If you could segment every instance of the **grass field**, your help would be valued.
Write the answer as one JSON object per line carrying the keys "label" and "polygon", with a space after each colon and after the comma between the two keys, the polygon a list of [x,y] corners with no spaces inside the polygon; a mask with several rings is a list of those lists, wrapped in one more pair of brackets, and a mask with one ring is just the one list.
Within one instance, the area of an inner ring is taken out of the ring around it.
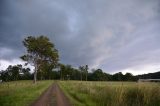
{"label": "grass field", "polygon": [[[160,106],[160,83],[146,83],[126,82],[100,82],[70,81],[59,81],[59,84],[61,88],[64,92],[69,98],[73,106]],[[0,86],[0,106],[27,106],[31,104],[37,98],[54,82],[52,81],[39,81],[36,85],[35,83],[34,85],[32,81],[12,81],[14,82],[1,83]]]}
{"label": "grass field", "polygon": [[160,83],[146,83],[126,82],[89,82],[71,81],[60,81],[60,86],[61,88],[69,98],[73,106],[160,106]]}
{"label": "grass field", "polygon": [[33,81],[14,81],[12,82],[0,83],[0,106],[27,106],[29,105],[38,97],[54,82],[52,81],[40,81],[36,84],[33,84]]}

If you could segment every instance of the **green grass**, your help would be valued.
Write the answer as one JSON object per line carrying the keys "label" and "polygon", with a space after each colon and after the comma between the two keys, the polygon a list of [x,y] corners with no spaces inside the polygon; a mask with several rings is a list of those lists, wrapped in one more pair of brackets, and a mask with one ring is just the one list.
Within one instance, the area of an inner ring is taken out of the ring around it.
{"label": "green grass", "polygon": [[69,98],[73,106],[160,106],[160,83],[146,83],[126,82],[90,82],[70,81],[60,81],[60,87]]}
{"label": "green grass", "polygon": [[14,81],[12,82],[1,83],[0,86],[0,106],[27,106],[29,105],[41,95],[53,82],[54,81],[40,81],[36,84],[33,84],[33,81]]}

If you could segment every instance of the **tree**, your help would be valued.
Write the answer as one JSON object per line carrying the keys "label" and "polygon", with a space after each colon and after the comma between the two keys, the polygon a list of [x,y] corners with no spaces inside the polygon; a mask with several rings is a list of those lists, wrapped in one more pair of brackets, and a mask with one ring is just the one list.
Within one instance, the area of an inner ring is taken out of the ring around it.
{"label": "tree", "polygon": [[95,81],[103,81],[107,80],[106,76],[105,75],[101,69],[98,69],[94,70],[93,68],[92,73],[93,71],[92,76],[92,80]]}
{"label": "tree", "polygon": [[56,68],[54,64],[50,63],[44,61],[43,64],[41,64],[37,74],[38,78],[39,79],[43,80],[44,79],[51,79],[52,77],[52,73],[54,68]]}
{"label": "tree", "polygon": [[134,79],[132,74],[127,72],[124,76],[124,80],[126,81],[130,81],[134,80]]}
{"label": "tree", "polygon": [[119,73],[115,73],[112,77],[112,80],[117,81],[122,81],[123,80],[123,76],[122,72],[117,72]]}
{"label": "tree", "polygon": [[83,74],[84,76],[86,81],[87,81],[88,75],[88,68],[89,70],[88,65],[84,65],[86,66],[79,66],[79,69],[81,73],[81,82],[83,78]]}
{"label": "tree", "polygon": [[79,66],[79,69],[81,73],[81,80],[82,82],[82,78],[84,67],[83,66]]}
{"label": "tree", "polygon": [[60,64],[60,74],[61,78],[59,79],[64,80],[70,80],[71,78],[72,77],[73,77],[74,72],[74,68],[70,65],[68,65]]}
{"label": "tree", "polygon": [[32,74],[29,72],[31,71],[30,68],[22,68],[22,74],[21,79],[23,80],[27,80],[32,79]]}
{"label": "tree", "polygon": [[44,63],[53,64],[55,68],[58,63],[59,57],[58,52],[55,48],[54,44],[50,42],[48,38],[44,36],[40,36],[36,37],[32,36],[28,36],[30,37],[25,38],[23,42],[23,43],[27,50],[27,54],[26,54],[22,56],[21,55],[21,59],[27,62],[27,64],[29,64],[33,66],[34,66],[34,83],[36,83],[37,77],[37,72],[41,70],[41,67]]}
{"label": "tree", "polygon": [[59,64],[60,68],[60,79],[63,80],[64,80],[65,68],[66,68],[64,64]]}
{"label": "tree", "polygon": [[12,71],[13,80],[18,80],[20,76],[20,74],[19,74],[22,68],[22,65],[15,65],[17,66],[12,66],[11,73]]}
{"label": "tree", "polygon": [[88,68],[89,70],[88,65],[85,65],[85,72],[86,80],[87,82],[88,74]]}
{"label": "tree", "polygon": [[71,80],[70,79],[73,69],[71,65],[66,65],[65,68],[66,66],[65,70],[66,68],[65,72],[65,76],[67,80]]}
{"label": "tree", "polygon": [[20,79],[20,74],[22,70],[22,65],[18,64],[19,65],[13,65],[15,66],[9,65],[7,69],[2,71],[1,73],[1,77],[3,81],[15,81]]}
{"label": "tree", "polygon": [[72,69],[70,78],[73,80],[80,80],[81,79],[79,75],[82,73],[77,69],[73,68]]}

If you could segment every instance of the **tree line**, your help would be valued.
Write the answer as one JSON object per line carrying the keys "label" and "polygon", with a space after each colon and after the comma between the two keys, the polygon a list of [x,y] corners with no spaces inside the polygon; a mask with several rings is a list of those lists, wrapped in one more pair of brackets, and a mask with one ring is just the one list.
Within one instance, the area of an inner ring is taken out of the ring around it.
{"label": "tree line", "polygon": [[[59,64],[59,68],[56,68],[52,70],[48,69],[50,68],[46,66],[42,71],[38,71],[37,74],[37,79],[40,80],[49,80],[47,79],[54,80],[73,80],[90,81],[136,81],[138,80],[138,76],[134,76],[130,73],[128,73],[124,74],[124,75],[120,72],[114,74],[110,74],[106,73],[101,69],[92,69],[89,73],[88,68],[89,70],[88,65],[81,66],[78,68],[74,68],[70,65]],[[11,66],[10,64],[6,70],[2,70],[0,73],[1,74],[0,79],[2,79],[4,81],[8,81],[25,80],[32,80],[34,77],[34,72],[31,72],[30,68],[23,68],[23,66],[19,64],[17,65]]]}
{"label": "tree line", "polygon": [[0,78],[1,80],[6,82],[9,81],[24,80],[29,80],[33,78],[32,72],[31,74],[30,72],[30,68],[22,68],[24,67],[20,64],[16,65],[13,65],[15,66],[9,65],[8,68],[5,70],[1,70],[0,73]]}

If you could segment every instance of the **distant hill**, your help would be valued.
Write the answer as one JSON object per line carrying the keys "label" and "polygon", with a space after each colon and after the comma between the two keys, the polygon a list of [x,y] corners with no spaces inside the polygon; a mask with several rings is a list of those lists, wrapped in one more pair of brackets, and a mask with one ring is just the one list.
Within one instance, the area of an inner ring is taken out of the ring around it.
{"label": "distant hill", "polygon": [[160,79],[160,71],[157,71],[159,72],[145,74],[139,75],[136,76],[140,79]]}

